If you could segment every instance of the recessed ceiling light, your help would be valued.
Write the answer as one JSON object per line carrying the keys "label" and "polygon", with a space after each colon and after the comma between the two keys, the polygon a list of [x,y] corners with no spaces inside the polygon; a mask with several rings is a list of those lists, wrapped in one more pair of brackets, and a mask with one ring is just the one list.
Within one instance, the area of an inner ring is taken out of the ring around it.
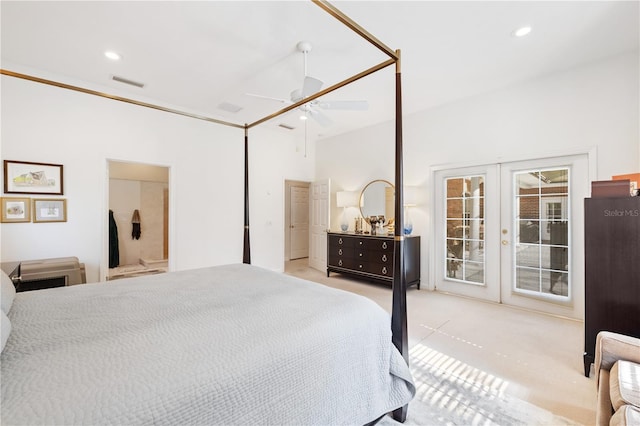
{"label": "recessed ceiling light", "polygon": [[525,26],[517,29],[513,32],[513,35],[516,37],[521,37],[525,36],[531,32],[532,30],[533,29],[529,26]]}
{"label": "recessed ceiling light", "polygon": [[118,53],[111,51],[105,51],[104,54],[106,57],[112,60],[116,61],[121,59],[121,55],[118,54]]}

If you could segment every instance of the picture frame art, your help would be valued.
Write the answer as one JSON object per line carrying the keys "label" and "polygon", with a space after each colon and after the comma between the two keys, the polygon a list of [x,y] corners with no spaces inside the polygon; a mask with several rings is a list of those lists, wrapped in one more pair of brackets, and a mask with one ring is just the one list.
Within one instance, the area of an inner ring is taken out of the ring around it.
{"label": "picture frame art", "polygon": [[2,209],[0,222],[5,223],[31,222],[31,216],[30,209],[31,201],[29,198],[9,197],[1,197],[1,207]]}
{"label": "picture frame art", "polygon": [[63,195],[63,165],[59,164],[29,162],[21,161],[4,160],[4,193],[27,194],[40,194]]}
{"label": "picture frame art", "polygon": [[33,199],[33,222],[36,223],[61,222],[67,222],[67,216],[66,199],[53,199],[49,198],[47,199]]}

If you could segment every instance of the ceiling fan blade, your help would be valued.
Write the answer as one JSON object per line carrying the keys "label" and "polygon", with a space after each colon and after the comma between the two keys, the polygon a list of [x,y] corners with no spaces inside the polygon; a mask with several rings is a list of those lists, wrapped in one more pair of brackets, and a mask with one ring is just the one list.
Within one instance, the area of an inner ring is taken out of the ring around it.
{"label": "ceiling fan blade", "polygon": [[370,107],[367,101],[322,101],[317,103],[317,106],[323,109],[340,110],[366,110]]}
{"label": "ceiling fan blade", "polygon": [[308,76],[306,76],[304,80],[302,91],[302,96],[303,98],[307,97],[316,93],[322,88],[323,82],[315,78]]}
{"label": "ceiling fan blade", "polygon": [[310,116],[322,126],[325,127],[329,127],[333,123],[329,117],[328,117],[319,111],[317,110],[311,109],[308,111]]}
{"label": "ceiling fan blade", "polygon": [[266,96],[255,94],[249,93],[245,93],[246,96],[249,96],[263,99],[276,101],[287,104],[293,103],[289,100],[285,99]]}

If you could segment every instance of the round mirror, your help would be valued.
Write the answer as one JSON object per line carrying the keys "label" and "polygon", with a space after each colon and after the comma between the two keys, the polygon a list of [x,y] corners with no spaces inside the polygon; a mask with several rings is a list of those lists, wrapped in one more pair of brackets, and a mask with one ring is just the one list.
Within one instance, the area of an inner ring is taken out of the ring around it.
{"label": "round mirror", "polygon": [[384,223],[387,223],[394,218],[395,202],[395,194],[394,185],[385,180],[374,180],[366,185],[362,191],[360,197],[360,212],[364,219],[370,224],[370,216],[384,216]]}

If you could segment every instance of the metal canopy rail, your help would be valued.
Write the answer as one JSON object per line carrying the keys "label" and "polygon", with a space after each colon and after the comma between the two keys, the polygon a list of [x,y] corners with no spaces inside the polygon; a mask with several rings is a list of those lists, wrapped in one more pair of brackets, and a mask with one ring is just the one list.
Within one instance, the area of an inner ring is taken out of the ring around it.
{"label": "metal canopy rail", "polygon": [[[132,99],[80,87],[7,70],[0,68],[0,74],[110,99],[227,126],[244,129],[244,228],[243,263],[250,263],[249,215],[248,134],[249,129],[263,123],[391,65],[396,64],[395,82],[396,94],[395,122],[395,181],[396,195],[395,200],[394,259],[392,292],[393,292],[391,329],[393,342],[408,364],[408,335],[407,328],[406,281],[403,273],[404,269],[403,202],[403,159],[402,136],[401,55],[399,50],[394,51],[347,16],[326,0],[309,0],[315,4],[387,55],[391,58],[368,69],[252,123],[239,124],[139,101]],[[408,404],[393,411],[393,419],[402,422],[406,420]]]}

